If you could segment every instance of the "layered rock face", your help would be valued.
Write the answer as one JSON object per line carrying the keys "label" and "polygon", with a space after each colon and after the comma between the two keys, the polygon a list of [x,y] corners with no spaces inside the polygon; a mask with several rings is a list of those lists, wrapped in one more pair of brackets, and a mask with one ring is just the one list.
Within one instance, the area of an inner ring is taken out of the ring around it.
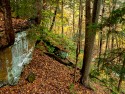
{"label": "layered rock face", "polygon": [[16,33],[16,36],[14,45],[11,46],[7,48],[3,49],[0,50],[0,86],[7,85],[5,84],[13,85],[17,84],[18,81],[23,68],[25,64],[28,64],[32,58],[32,54],[34,47],[33,39],[32,41],[28,36],[28,32],[26,31],[22,31],[24,32],[20,32]]}

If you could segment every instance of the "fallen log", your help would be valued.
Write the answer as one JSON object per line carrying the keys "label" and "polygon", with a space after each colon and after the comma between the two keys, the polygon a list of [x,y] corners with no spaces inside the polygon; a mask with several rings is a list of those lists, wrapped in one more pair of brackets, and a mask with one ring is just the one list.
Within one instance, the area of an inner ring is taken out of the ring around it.
{"label": "fallen log", "polygon": [[68,58],[62,59],[54,54],[53,53],[49,53],[45,52],[45,54],[52,58],[53,58],[60,63],[66,66],[72,66],[70,67],[75,68],[75,64],[67,59]]}

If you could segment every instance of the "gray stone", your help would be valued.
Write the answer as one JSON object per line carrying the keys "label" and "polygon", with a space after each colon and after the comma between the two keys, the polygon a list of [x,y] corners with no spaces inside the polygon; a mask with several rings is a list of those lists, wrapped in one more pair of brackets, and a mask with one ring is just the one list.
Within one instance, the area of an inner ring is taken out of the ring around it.
{"label": "gray stone", "polygon": [[19,80],[21,73],[25,64],[28,64],[32,58],[32,53],[34,48],[34,44],[32,40],[28,40],[30,39],[26,36],[28,36],[28,32],[24,31],[22,32],[18,32],[16,35],[14,46],[13,44],[12,46],[2,50],[0,50],[0,86],[2,86],[6,84],[13,85],[17,84]]}

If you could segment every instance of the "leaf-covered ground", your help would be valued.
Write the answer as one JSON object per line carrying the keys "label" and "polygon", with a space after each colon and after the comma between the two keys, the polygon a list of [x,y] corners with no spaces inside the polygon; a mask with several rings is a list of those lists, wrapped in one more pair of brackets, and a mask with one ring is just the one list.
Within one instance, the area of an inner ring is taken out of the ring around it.
{"label": "leaf-covered ground", "polygon": [[[66,65],[61,64],[55,60],[44,54],[43,54],[41,50],[37,49],[35,49],[33,54],[33,58],[30,64],[25,66],[24,71],[23,71],[20,79],[18,84],[15,86],[5,86],[1,88],[0,89],[0,94],[97,94],[87,89],[80,85],[81,84],[76,83],[74,87],[72,85],[73,75],[72,77],[73,71],[73,69],[65,66]],[[26,79],[28,75],[31,71],[32,72],[36,75],[36,77],[33,83],[29,83]],[[103,93],[97,93],[100,94],[105,94]]]}

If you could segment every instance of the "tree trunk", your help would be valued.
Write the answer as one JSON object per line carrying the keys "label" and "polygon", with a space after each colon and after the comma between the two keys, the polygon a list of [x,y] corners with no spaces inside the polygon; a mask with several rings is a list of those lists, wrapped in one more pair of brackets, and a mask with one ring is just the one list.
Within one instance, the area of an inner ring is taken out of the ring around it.
{"label": "tree trunk", "polygon": [[[42,7],[40,11],[38,7],[37,12],[38,10],[37,15],[38,16],[41,17],[39,19],[37,24],[39,25],[41,22],[41,28],[42,26],[41,31],[42,33],[46,27],[46,24],[45,19],[46,19],[44,15],[44,13],[46,9],[47,5],[46,0],[42,0],[42,4],[41,7]],[[35,46],[41,42],[42,36],[40,35],[38,39],[36,41]],[[39,13],[42,9],[42,13],[40,13],[40,16],[39,15]],[[38,0],[36,1],[40,3],[40,1]]]}
{"label": "tree trunk", "polygon": [[92,24],[91,17],[90,0],[86,0],[86,16],[85,19],[86,17],[86,21],[85,26],[86,24],[85,33],[85,40],[84,55],[83,64],[81,72],[82,76],[81,77],[81,82],[84,86],[88,87],[89,79],[89,75],[90,65],[92,54],[92,52],[93,44],[90,43],[94,41],[90,39],[93,39],[90,37],[93,37],[93,35],[89,33],[91,32],[89,28],[87,27],[90,26],[91,22]]}
{"label": "tree trunk", "polygon": [[79,7],[79,16],[78,29],[79,27],[78,36],[79,34],[77,42],[76,55],[76,61],[74,73],[74,81],[73,81],[75,84],[76,75],[77,65],[78,61],[78,57],[80,53],[81,45],[81,37],[82,27],[82,23],[83,13],[83,9],[82,0],[80,0]]}
{"label": "tree trunk", "polygon": [[5,33],[7,38],[8,44],[8,46],[13,44],[15,40],[15,35],[12,24],[11,13],[10,0],[2,0],[3,9],[4,15],[4,19],[5,29]]}
{"label": "tree trunk", "polygon": [[37,12],[36,23],[38,25],[40,25],[41,21],[41,11],[42,7],[41,4],[41,0],[36,0],[36,8]]}
{"label": "tree trunk", "polygon": [[57,0],[57,4],[54,12],[54,15],[51,26],[49,31],[52,31],[55,21],[58,8],[59,4],[58,6],[59,0]]}
{"label": "tree trunk", "polygon": [[[102,49],[103,40],[102,36],[103,32],[102,34],[103,30],[101,27],[99,34],[99,40],[100,38],[99,43],[99,57],[98,55],[99,59],[98,64],[97,63],[98,71],[100,70],[100,64],[101,60],[100,57],[101,59]],[[105,9],[104,10],[105,6],[105,1],[101,2],[103,3],[101,16],[101,23],[103,21],[103,17]]]}
{"label": "tree trunk", "polygon": [[91,17],[91,12],[90,1],[92,0],[86,0],[86,21],[85,25],[86,23],[85,34],[85,40],[84,55],[83,64],[81,72],[82,75],[80,80],[83,85],[87,87],[89,87],[89,79],[90,67],[92,58],[94,43],[96,32],[96,30],[91,30],[93,29],[89,27],[89,26],[98,22],[98,18],[100,11],[101,0],[94,0],[93,11],[92,20]]}
{"label": "tree trunk", "polygon": [[62,11],[61,18],[62,22],[61,20],[62,26],[62,37],[64,33],[64,26],[63,28],[64,22],[63,23],[64,12],[63,14],[64,10],[63,11],[64,8],[63,7],[64,3],[63,5],[64,1],[62,0],[62,4],[61,7]]}
{"label": "tree trunk", "polygon": [[47,4],[46,0],[42,0],[42,14],[41,18],[42,22],[41,23],[43,30],[46,26],[46,25],[45,18],[46,20],[44,12],[47,10]]}
{"label": "tree trunk", "polygon": [[119,79],[120,77],[118,85],[118,91],[120,91],[121,86],[124,76],[125,72],[123,72],[123,71],[125,67],[125,55],[123,55],[124,57],[123,64],[121,70],[120,76]]}
{"label": "tree trunk", "polygon": [[76,34],[75,33],[75,0],[73,0],[73,30],[72,35]]}

